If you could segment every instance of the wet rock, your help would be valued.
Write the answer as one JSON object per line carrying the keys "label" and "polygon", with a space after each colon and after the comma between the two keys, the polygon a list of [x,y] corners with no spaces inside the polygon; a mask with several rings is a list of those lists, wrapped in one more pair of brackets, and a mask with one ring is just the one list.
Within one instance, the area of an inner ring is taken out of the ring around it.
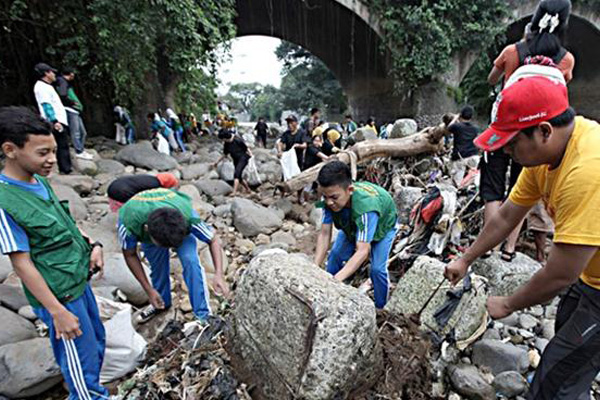
{"label": "wet rock", "polygon": [[[125,294],[129,302],[137,306],[143,305],[148,302],[148,298],[145,292],[127,266],[121,253],[111,253],[105,252],[104,257],[105,264],[103,277],[95,276],[92,280],[92,285],[101,287],[104,286],[115,286]],[[148,268],[143,266],[147,276],[151,276]]]}
{"label": "wet rock", "polygon": [[233,222],[236,229],[246,237],[250,237],[255,236],[261,233],[270,234],[282,226],[283,220],[276,212],[246,199],[236,198],[232,203],[231,211],[233,216]]}
{"label": "wet rock", "polygon": [[510,262],[503,261],[498,253],[484,259],[479,259],[473,264],[472,269],[474,273],[483,276],[489,280],[490,294],[494,296],[506,296],[511,294],[531,278],[541,267],[539,263],[526,255],[517,252],[515,258]]}
{"label": "wet rock", "polygon": [[507,397],[512,398],[520,395],[524,393],[527,389],[527,383],[525,379],[522,375],[515,371],[507,371],[501,373],[497,375],[492,383],[498,394]]}
{"label": "wet rock", "polygon": [[185,180],[194,180],[199,178],[205,175],[209,172],[211,168],[211,164],[203,163],[195,164],[184,166],[181,170],[182,178]]}
{"label": "wet rock", "polygon": [[465,396],[470,399],[479,400],[495,400],[496,398],[493,387],[485,380],[479,370],[474,365],[461,365],[455,366],[453,365],[448,368],[448,375],[453,388],[461,395]]}
{"label": "wet rock", "polygon": [[232,187],[222,180],[218,180],[202,179],[204,180],[195,181],[194,183],[199,190],[204,194],[211,197],[227,195],[233,191]]}
{"label": "wet rock", "polygon": [[[447,301],[447,293],[451,288],[449,283],[445,282],[442,287],[436,294],[421,315],[422,329],[426,330],[433,329],[443,337],[454,328],[455,338],[459,342],[471,337],[480,327],[484,321],[486,313],[485,305],[487,297],[483,280],[476,275],[472,275],[472,289],[463,295],[455,311],[444,328],[440,328],[432,315]],[[444,278],[443,275],[446,264],[436,259],[424,256],[417,258],[413,265],[399,282],[385,308],[390,312],[402,314],[410,314],[419,312],[430,296]],[[457,288],[462,287],[462,283],[458,283]]]}
{"label": "wet rock", "polygon": [[12,265],[8,256],[0,254],[0,282],[3,282],[13,270]]}
{"label": "wet rock", "polygon": [[398,213],[399,222],[402,224],[407,225],[410,219],[410,215],[415,204],[419,201],[423,194],[421,189],[416,187],[402,187],[400,191],[396,192],[394,199],[397,207]]}
{"label": "wet rock", "polygon": [[414,119],[402,118],[404,119],[399,119],[395,121],[390,134],[388,138],[401,138],[412,135],[417,132],[417,123]]}
{"label": "wet rock", "polygon": [[60,200],[67,200],[69,205],[70,212],[74,219],[79,220],[85,219],[88,213],[87,207],[85,203],[77,193],[75,190],[68,186],[60,184],[52,184],[52,187],[55,193]]}
{"label": "wet rock", "polygon": [[14,312],[18,312],[19,309],[29,304],[22,288],[23,287],[4,285],[6,284],[0,284],[0,305],[5,307]]}
{"label": "wet rock", "polygon": [[40,395],[61,381],[62,377],[60,370],[55,360],[48,338],[36,338],[28,340],[4,345],[0,349],[0,394],[12,398],[22,398]]}
{"label": "wet rock", "polygon": [[[0,321],[2,321],[2,327],[0,330],[0,347],[12,343],[14,343],[33,338],[38,337],[38,334],[33,324],[26,319],[20,316],[16,313],[4,307],[0,307]],[[1,373],[0,377],[2,377]]]}
{"label": "wet rock", "polygon": [[126,146],[117,153],[115,157],[116,160],[125,164],[150,170],[165,171],[171,170],[178,167],[177,161],[172,157],[168,155],[160,153],[154,149],[149,141],[140,141],[140,142]]}
{"label": "wet rock", "polygon": [[92,178],[88,176],[80,175],[56,175],[51,178],[52,187],[56,184],[67,186],[71,188],[81,195],[89,195],[94,189],[98,187],[97,182]]}
{"label": "wet rock", "polygon": [[125,173],[125,166],[121,163],[117,161],[108,159],[104,159],[97,162],[98,167],[98,171],[101,173],[107,174],[115,176],[120,175]]}
{"label": "wet rock", "polygon": [[377,134],[372,128],[368,127],[361,127],[363,128],[359,128],[351,134],[349,136],[350,140],[353,140],[355,143],[367,140],[372,140],[377,139]]}
{"label": "wet rock", "polygon": [[379,375],[381,351],[377,341],[375,311],[373,302],[353,288],[337,281],[303,257],[281,254],[255,257],[243,276],[236,292],[236,306],[232,313],[232,327],[228,350],[241,375],[248,378],[266,398],[291,399],[289,387],[296,388],[295,393],[298,397],[306,399],[346,398],[356,389],[370,386]]}
{"label": "wet rock", "polygon": [[481,340],[473,345],[472,359],[475,364],[481,367],[487,367],[495,376],[506,371],[517,371],[522,373],[528,370],[529,364],[529,360],[527,351],[509,343],[504,343],[498,340]]}

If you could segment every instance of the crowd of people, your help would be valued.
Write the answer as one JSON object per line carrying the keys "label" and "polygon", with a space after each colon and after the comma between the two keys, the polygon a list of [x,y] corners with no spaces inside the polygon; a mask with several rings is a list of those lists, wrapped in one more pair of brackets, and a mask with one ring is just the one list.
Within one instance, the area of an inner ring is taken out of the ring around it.
{"label": "crowd of people", "polygon": [[[502,81],[488,128],[480,133],[471,106],[464,106],[448,127],[453,139],[451,158],[451,178],[458,187],[473,169],[480,170],[480,193],[485,203],[485,223],[475,242],[445,268],[445,277],[455,284],[467,274],[471,264],[503,242],[502,259],[513,261],[516,238],[527,215],[540,219],[538,257],[546,265],[509,297],[490,296],[486,304],[490,317],[500,319],[517,310],[546,302],[563,292],[556,320],[556,335],[546,347],[526,398],[563,399],[589,398],[590,387],[600,368],[600,229],[600,124],[580,116],[570,107],[567,85],[573,76],[574,57],[560,44],[571,12],[569,0],[542,0],[521,41],[505,48],[495,61],[488,78],[492,86]],[[49,328],[52,348],[73,399],[109,398],[108,390],[98,383],[104,351],[104,331],[88,279],[103,268],[102,244],[79,229],[46,180],[56,163],[61,173],[70,174],[69,133],[77,158],[91,159],[85,148],[86,131],[80,114],[84,107],[71,86],[76,73],[67,67],[60,73],[43,62],[35,66],[39,79],[34,88],[40,115],[21,107],[0,108],[0,145],[6,158],[0,179],[0,250],[8,255],[35,313]],[[344,148],[344,139],[360,127],[348,114],[340,125],[322,122],[320,109],[314,108],[302,124],[294,114],[286,117],[287,129],[275,142],[275,151],[283,162],[288,156],[295,160],[297,172],[322,164],[316,181],[298,193],[300,203],[318,190],[323,217],[313,261],[343,283],[369,259],[375,307],[384,308],[390,293],[388,258],[398,230],[396,205],[391,195],[377,184],[353,181],[349,166],[335,158]],[[222,249],[217,233],[197,215],[188,196],[177,191],[179,181],[171,174],[125,176],[117,179],[107,188],[111,211],[118,212],[117,232],[127,266],[148,295],[151,304],[139,316],[142,323],[171,306],[169,249],[174,249],[180,259],[192,309],[199,322],[205,325],[211,313],[207,279],[197,254],[197,240],[208,244],[215,268],[214,291],[227,296],[230,290],[223,274]],[[193,115],[179,115],[167,108],[165,118],[158,113],[147,114],[154,138],[166,144],[168,152],[187,152],[186,142],[206,129],[223,140],[223,158],[231,157],[234,164],[234,192],[249,188],[242,175],[253,155],[221,103],[216,120],[200,127]],[[114,110],[118,141],[123,144],[135,142],[135,129],[128,111],[118,105]],[[269,127],[262,117],[255,126],[257,144],[267,147]],[[148,280],[138,254],[140,244],[153,272]],[[363,124],[385,139],[388,128],[378,130],[373,117]],[[553,231],[553,245],[546,259],[544,244],[549,231]],[[333,227],[339,231],[330,249]]]}

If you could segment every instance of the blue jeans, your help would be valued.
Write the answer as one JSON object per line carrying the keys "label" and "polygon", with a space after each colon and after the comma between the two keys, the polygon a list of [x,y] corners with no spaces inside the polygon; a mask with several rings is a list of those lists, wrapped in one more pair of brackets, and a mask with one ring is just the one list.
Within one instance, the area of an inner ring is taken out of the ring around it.
{"label": "blue jeans", "polygon": [[80,114],[67,111],[67,115],[72,142],[76,152],[78,155],[84,151],[84,146],[87,135],[87,132]]}
{"label": "blue jeans", "polygon": [[127,144],[133,144],[135,141],[135,129],[131,126],[130,126],[126,128],[126,136]]}
{"label": "blue jeans", "polygon": [[99,378],[105,350],[105,331],[100,318],[95,298],[89,285],[80,297],[64,305],[68,310],[78,318],[82,335],[74,339],[56,339],[53,318],[45,307],[34,307],[35,314],[49,327],[49,337],[56,361],[60,368],[69,389],[69,400],[105,399],[109,396],[108,390],[100,385]]}
{"label": "blue jeans", "polygon": [[[370,260],[371,264],[370,277],[372,281],[374,290],[375,306],[380,309],[384,307],[388,300],[390,284],[387,263],[392,245],[398,229],[395,227],[388,232],[382,240],[375,242],[371,242]],[[355,242],[348,239],[344,232],[340,230],[328,257],[327,266],[327,272],[333,275],[337,274],[343,267],[346,262],[351,258],[355,251],[356,247]]]}
{"label": "blue jeans", "polygon": [[184,129],[180,128],[176,130],[175,130],[174,134],[178,145],[182,152],[183,151],[187,151],[187,149],[183,141],[183,130]]}
{"label": "blue jeans", "polygon": [[[200,263],[197,250],[196,238],[191,234],[185,238],[183,243],[176,251],[183,267],[183,274],[184,280],[188,289],[190,302],[194,313],[196,317],[202,320],[206,320],[211,313],[209,302],[209,293],[204,269]],[[170,307],[172,303],[170,281],[170,272],[169,249],[157,246],[151,243],[142,243],[142,248],[150,264],[151,270],[151,278],[153,286],[160,294],[164,302],[166,307]]]}

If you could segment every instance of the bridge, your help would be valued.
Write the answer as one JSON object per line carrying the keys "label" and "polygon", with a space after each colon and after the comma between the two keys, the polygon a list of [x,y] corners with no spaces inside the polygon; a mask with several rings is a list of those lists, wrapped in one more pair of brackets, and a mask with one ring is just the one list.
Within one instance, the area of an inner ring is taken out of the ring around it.
{"label": "bridge", "polygon": [[[348,98],[349,103],[356,118],[365,119],[369,116],[374,116],[382,123],[402,116],[435,115],[452,110],[457,106],[448,95],[448,86],[457,88],[477,57],[474,53],[455,54],[453,69],[442,76],[443,83],[431,83],[411,93],[396,94],[393,90],[393,80],[389,72],[390,58],[379,50],[385,48],[377,19],[370,14],[365,2],[357,0],[237,0],[237,18],[238,36],[261,35],[276,37],[300,45],[322,60],[338,79]],[[572,104],[578,112],[593,118],[600,119],[600,111],[595,106],[600,98],[600,70],[594,63],[600,59],[600,46],[595,45],[600,41],[600,14],[590,7],[576,5],[573,9],[565,45],[574,55],[576,59],[574,78],[569,87]],[[507,27],[507,43],[516,42],[522,35],[523,29],[537,6],[538,0],[507,0],[510,4],[511,14],[507,21],[499,21]]]}

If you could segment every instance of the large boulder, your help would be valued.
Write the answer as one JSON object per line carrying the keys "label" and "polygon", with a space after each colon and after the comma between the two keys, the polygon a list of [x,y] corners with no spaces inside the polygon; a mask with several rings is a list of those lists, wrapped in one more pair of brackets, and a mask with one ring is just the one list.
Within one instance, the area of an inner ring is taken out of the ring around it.
{"label": "large boulder", "polygon": [[178,165],[177,161],[171,156],[161,153],[155,150],[150,142],[146,141],[140,141],[140,142],[126,146],[117,153],[115,157],[116,160],[125,164],[150,170],[166,171],[176,169]]}
{"label": "large boulder", "polygon": [[401,138],[409,136],[416,133],[418,128],[416,120],[405,118],[399,119],[395,121],[390,134],[389,135],[389,139],[396,138]]}
{"label": "large boulder", "polygon": [[[485,305],[487,297],[485,290],[485,284],[483,279],[476,275],[472,275],[471,289],[463,293],[459,303],[445,326],[440,327],[434,317],[435,312],[450,298],[447,294],[452,290],[449,282],[444,282],[420,316],[422,330],[432,330],[442,337],[446,336],[450,331],[454,330],[454,336],[459,347],[463,347],[463,342],[473,338],[477,334],[484,332],[487,314]],[[415,260],[414,264],[400,280],[386,307],[388,311],[401,314],[411,314],[418,313],[438,286],[444,279],[445,263],[433,258],[422,256]],[[462,281],[455,289],[462,288]]]}
{"label": "large boulder", "polygon": [[119,243],[116,226],[117,224],[118,214],[116,213],[109,212],[96,221],[84,221],[80,224],[83,230],[95,241],[100,241],[103,245],[104,253],[119,252],[121,251],[121,247]]}
{"label": "large boulder", "polygon": [[74,169],[82,174],[87,175],[93,176],[97,174],[99,169],[96,163],[92,160],[86,160],[78,158],[73,158],[74,162],[73,163]]}
{"label": "large boulder", "polygon": [[484,378],[478,369],[472,365],[465,364],[461,365],[448,367],[448,374],[451,383],[455,390],[460,394],[474,400],[495,400],[496,397],[494,389]]}
{"label": "large boulder", "polygon": [[400,223],[405,225],[409,225],[410,217],[411,213],[414,206],[420,199],[423,195],[423,192],[421,188],[413,187],[402,187],[400,190],[396,191],[394,198],[397,207],[398,213],[398,218]]}
{"label": "large boulder", "polygon": [[498,254],[494,254],[488,258],[480,259],[473,263],[472,268],[473,272],[488,279],[490,290],[490,294],[496,296],[508,296],[525,283],[541,268],[541,264],[526,255],[520,253],[516,253],[516,257],[510,262],[503,261]]}
{"label": "large boulder", "polygon": [[282,254],[278,252],[268,252],[252,260],[244,274],[236,291],[236,306],[232,313],[232,327],[228,344],[228,350],[238,371],[245,381],[254,384],[264,398],[289,399],[295,398],[314,399],[352,398],[360,389],[367,388],[377,379],[381,372],[381,349],[378,344],[374,305],[370,299],[348,285],[338,282],[303,256]]}
{"label": "large boulder", "polygon": [[125,171],[125,166],[121,163],[117,161],[109,159],[103,159],[97,162],[99,172],[102,173],[111,175],[115,177],[124,173]]}
{"label": "large boulder", "polygon": [[[148,298],[145,292],[125,263],[123,255],[119,253],[105,253],[104,258],[105,264],[104,269],[104,273],[102,277],[96,275],[92,280],[92,285],[96,287],[102,287],[111,286],[116,287],[124,293],[128,301],[137,306],[143,305],[148,302]],[[150,274],[149,269],[144,266],[145,273],[149,278]]]}
{"label": "large boulder", "polygon": [[219,165],[217,169],[218,175],[219,173],[219,178],[224,181],[233,181],[234,179],[234,175],[235,169],[234,165],[232,161],[224,161],[219,164]]}
{"label": "large boulder", "polygon": [[527,371],[530,364],[527,350],[516,346],[510,343],[505,343],[501,340],[485,339],[474,344],[472,348],[472,359],[474,364],[479,366],[488,368],[495,376],[506,371],[516,371],[523,373]]}
{"label": "large boulder", "polygon": [[20,308],[28,305],[29,303],[25,295],[22,287],[0,284],[0,305],[9,309],[14,312],[18,312]]}
{"label": "large boulder", "polygon": [[[2,321],[2,326],[0,330],[0,347],[10,343],[14,343],[33,338],[39,337],[34,325],[31,322],[6,308],[0,306],[0,321]],[[0,377],[2,377],[1,373]]]}
{"label": "large boulder", "polygon": [[53,184],[52,187],[55,193],[60,200],[67,200],[69,205],[70,212],[74,219],[79,220],[84,220],[88,213],[87,207],[85,203],[73,188],[60,184]]}
{"label": "large boulder", "polygon": [[360,128],[359,128],[351,134],[350,134],[349,138],[355,142],[359,142],[367,140],[373,140],[378,138],[376,133],[372,128],[368,127],[362,127]]}
{"label": "large boulder", "polygon": [[205,179],[194,182],[194,183],[199,190],[204,194],[211,197],[220,196],[226,195],[232,192],[232,187],[225,182],[221,180],[216,180]]}
{"label": "large boulder", "polygon": [[13,270],[11,262],[9,257],[5,255],[0,255],[0,282],[3,282]]}
{"label": "large boulder", "polygon": [[0,347],[0,394],[9,398],[26,398],[40,395],[61,381],[62,377],[60,370],[55,361],[54,355],[48,338],[35,338],[17,343],[8,344]]}
{"label": "large boulder", "polygon": [[233,217],[233,222],[236,229],[243,235],[247,237],[255,236],[261,233],[269,234],[280,228],[284,222],[280,214],[275,211],[262,206],[255,203],[250,200],[240,198],[236,198],[232,203],[231,210]]}
{"label": "large boulder", "polygon": [[51,178],[52,185],[54,188],[54,184],[59,184],[70,187],[75,190],[78,194],[83,195],[88,195],[95,189],[99,186],[96,181],[92,178],[88,176],[82,175],[56,175]]}
{"label": "large boulder", "polygon": [[211,164],[205,163],[196,163],[198,164],[193,164],[183,167],[181,171],[183,180],[194,180],[199,178],[205,175],[209,172],[211,168]]}

